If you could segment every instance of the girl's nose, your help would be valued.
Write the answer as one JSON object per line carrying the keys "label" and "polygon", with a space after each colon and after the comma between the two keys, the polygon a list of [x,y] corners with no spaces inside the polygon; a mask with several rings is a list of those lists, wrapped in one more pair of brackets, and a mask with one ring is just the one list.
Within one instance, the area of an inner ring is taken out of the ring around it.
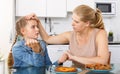
{"label": "girl's nose", "polygon": [[39,31],[39,28],[37,27],[34,28],[36,29],[34,30]]}

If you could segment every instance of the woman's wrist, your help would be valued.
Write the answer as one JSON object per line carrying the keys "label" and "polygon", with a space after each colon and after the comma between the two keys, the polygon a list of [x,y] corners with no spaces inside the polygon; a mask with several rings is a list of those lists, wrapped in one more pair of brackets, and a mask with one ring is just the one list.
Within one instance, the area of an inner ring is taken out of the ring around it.
{"label": "woman's wrist", "polygon": [[63,65],[63,62],[58,60],[57,63],[58,61],[58,65]]}
{"label": "woman's wrist", "polygon": [[76,57],[76,56],[73,55],[71,58],[71,61],[75,61]]}

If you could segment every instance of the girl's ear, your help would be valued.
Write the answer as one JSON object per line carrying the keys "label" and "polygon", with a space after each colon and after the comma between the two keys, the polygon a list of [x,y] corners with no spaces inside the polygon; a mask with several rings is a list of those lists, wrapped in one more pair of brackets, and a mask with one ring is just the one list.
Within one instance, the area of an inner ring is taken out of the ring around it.
{"label": "girl's ear", "polygon": [[24,28],[21,28],[20,32],[21,32],[23,36],[25,33],[25,32]]}

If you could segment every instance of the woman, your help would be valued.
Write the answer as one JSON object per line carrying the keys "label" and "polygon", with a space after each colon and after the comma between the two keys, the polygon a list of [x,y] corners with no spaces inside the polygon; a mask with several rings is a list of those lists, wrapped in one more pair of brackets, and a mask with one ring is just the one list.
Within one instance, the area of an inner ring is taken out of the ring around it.
{"label": "woman", "polygon": [[[73,10],[72,21],[73,19],[72,23],[73,31],[65,32],[56,36],[49,36],[44,29],[40,22],[40,34],[42,38],[46,43],[51,44],[62,44],[69,43],[70,47],[68,51],[66,51],[63,55],[58,61],[58,63],[62,63],[66,61],[66,60],[70,60],[74,63],[73,64],[77,66],[79,63],[86,64],[99,63],[103,64],[107,64],[109,56],[108,46],[107,35],[107,34],[104,28],[104,25],[102,17],[100,10],[97,9],[95,10],[86,5],[81,5],[77,7]],[[32,14],[27,16],[26,15],[26,19],[35,18],[37,19],[35,15],[36,14]]]}

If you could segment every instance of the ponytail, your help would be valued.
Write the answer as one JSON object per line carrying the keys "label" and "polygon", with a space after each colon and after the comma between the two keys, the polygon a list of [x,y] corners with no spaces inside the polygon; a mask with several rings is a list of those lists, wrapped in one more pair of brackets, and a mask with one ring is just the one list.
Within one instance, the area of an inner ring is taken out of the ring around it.
{"label": "ponytail", "polygon": [[102,15],[100,10],[98,9],[96,9],[95,17],[96,16],[94,27],[96,28],[103,29],[104,29],[104,25]]}
{"label": "ponytail", "polygon": [[15,43],[16,43],[18,35],[17,36],[16,34],[15,39],[11,47],[8,57],[8,63],[7,61],[8,65],[9,68],[13,66],[14,62],[13,56],[12,53],[12,48]]}

